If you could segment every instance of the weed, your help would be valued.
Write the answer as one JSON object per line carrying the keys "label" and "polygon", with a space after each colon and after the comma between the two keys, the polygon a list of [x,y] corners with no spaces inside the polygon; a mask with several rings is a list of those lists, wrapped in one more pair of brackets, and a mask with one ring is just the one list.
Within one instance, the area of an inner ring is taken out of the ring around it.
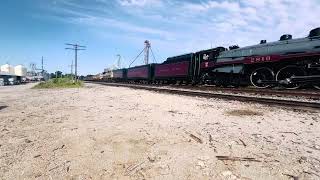
{"label": "weed", "polygon": [[60,88],[78,88],[83,86],[83,82],[81,81],[75,82],[74,83],[72,79],[68,78],[53,78],[55,79],[51,79],[45,82],[42,82],[34,86],[33,89],[43,89]]}

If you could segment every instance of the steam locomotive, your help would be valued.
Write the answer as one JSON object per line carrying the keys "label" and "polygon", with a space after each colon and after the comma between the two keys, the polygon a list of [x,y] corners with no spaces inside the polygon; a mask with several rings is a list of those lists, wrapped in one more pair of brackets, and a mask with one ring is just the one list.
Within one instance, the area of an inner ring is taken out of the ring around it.
{"label": "steam locomotive", "polygon": [[204,84],[212,84],[218,86],[228,87],[249,86],[251,85],[257,88],[265,88],[277,86],[281,86],[290,89],[296,89],[302,86],[313,86],[320,90],[320,27],[310,31],[308,37],[293,39],[291,34],[282,35],[279,41],[267,43],[267,40],[261,40],[260,44],[241,48],[236,45],[228,48],[218,47],[193,53],[186,54],[167,58],[162,64],[151,64],[124,69],[113,70],[110,77],[108,79],[117,82],[134,82],[157,83],[181,83]]}

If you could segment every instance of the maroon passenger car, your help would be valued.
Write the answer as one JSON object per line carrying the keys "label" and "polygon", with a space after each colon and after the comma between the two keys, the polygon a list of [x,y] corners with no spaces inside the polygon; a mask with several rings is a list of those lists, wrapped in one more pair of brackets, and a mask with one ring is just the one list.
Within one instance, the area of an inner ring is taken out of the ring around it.
{"label": "maroon passenger car", "polygon": [[152,81],[153,79],[154,64],[147,64],[149,65],[135,66],[137,67],[128,68],[127,73],[127,78],[128,80],[143,81]]}
{"label": "maroon passenger car", "polygon": [[157,80],[184,80],[191,80],[192,75],[193,73],[191,64],[193,61],[193,53],[168,58],[164,63],[160,64],[155,64],[154,73],[154,79]]}

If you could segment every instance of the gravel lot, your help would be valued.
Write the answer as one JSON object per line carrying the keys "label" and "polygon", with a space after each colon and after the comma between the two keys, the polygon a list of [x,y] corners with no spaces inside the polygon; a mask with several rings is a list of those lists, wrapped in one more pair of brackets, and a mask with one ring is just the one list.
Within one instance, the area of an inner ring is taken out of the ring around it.
{"label": "gravel lot", "polygon": [[320,112],[305,112],[240,102],[162,94],[140,90],[91,84],[87,84],[85,88],[72,89],[39,90],[31,89],[33,84],[17,86],[0,87],[0,179],[182,179],[320,179]]}

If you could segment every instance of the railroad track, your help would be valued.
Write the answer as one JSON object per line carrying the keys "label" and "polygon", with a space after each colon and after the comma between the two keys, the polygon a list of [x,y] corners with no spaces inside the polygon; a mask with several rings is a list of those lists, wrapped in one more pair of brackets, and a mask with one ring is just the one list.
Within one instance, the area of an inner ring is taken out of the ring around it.
{"label": "railroad track", "polygon": [[217,92],[232,93],[241,94],[245,93],[257,95],[268,95],[282,97],[303,97],[308,99],[319,100],[320,100],[320,91],[318,90],[301,89],[297,90],[276,89],[260,89],[247,87],[237,88],[227,88],[219,87],[208,85],[187,86],[185,85],[158,85],[150,84],[152,85],[145,84],[143,84],[148,86],[165,87],[169,87],[181,89],[187,89],[205,91]]}
{"label": "railroad track", "polygon": [[307,110],[320,110],[320,102],[310,101],[289,100],[287,99],[280,99],[261,97],[253,96],[249,96],[234,94],[229,94],[208,92],[197,90],[191,89],[173,88],[154,86],[149,85],[131,84],[112,83],[104,82],[93,82],[89,82],[92,83],[110,86],[119,87],[124,87],[138,89],[153,91],[158,92],[174,94],[199,97],[214,98],[230,100],[234,100],[244,102],[251,102],[263,104],[280,106],[285,107],[289,107],[294,109]]}
{"label": "railroad track", "polygon": [[242,93],[247,93],[265,95],[270,95],[283,96],[302,97],[313,99],[317,99],[320,100],[320,91],[316,90],[310,90],[302,89],[296,90],[276,89],[260,89],[247,87],[239,88],[225,88],[209,86],[203,86],[199,88],[202,88],[213,91],[218,91]]}
{"label": "railroad track", "polygon": [[[207,91],[216,92],[231,93],[242,94],[246,93],[249,94],[265,96],[268,95],[278,97],[296,97],[314,100],[320,100],[320,91],[318,90],[306,89],[290,90],[278,88],[266,89],[261,89],[249,87],[241,87],[237,88],[225,87],[218,87],[210,85],[197,85],[193,86],[189,85],[185,85],[165,84],[136,84],[139,85],[149,86],[156,87],[167,87],[179,89],[187,89],[194,90]],[[120,84],[124,84],[126,83],[122,83]]]}

